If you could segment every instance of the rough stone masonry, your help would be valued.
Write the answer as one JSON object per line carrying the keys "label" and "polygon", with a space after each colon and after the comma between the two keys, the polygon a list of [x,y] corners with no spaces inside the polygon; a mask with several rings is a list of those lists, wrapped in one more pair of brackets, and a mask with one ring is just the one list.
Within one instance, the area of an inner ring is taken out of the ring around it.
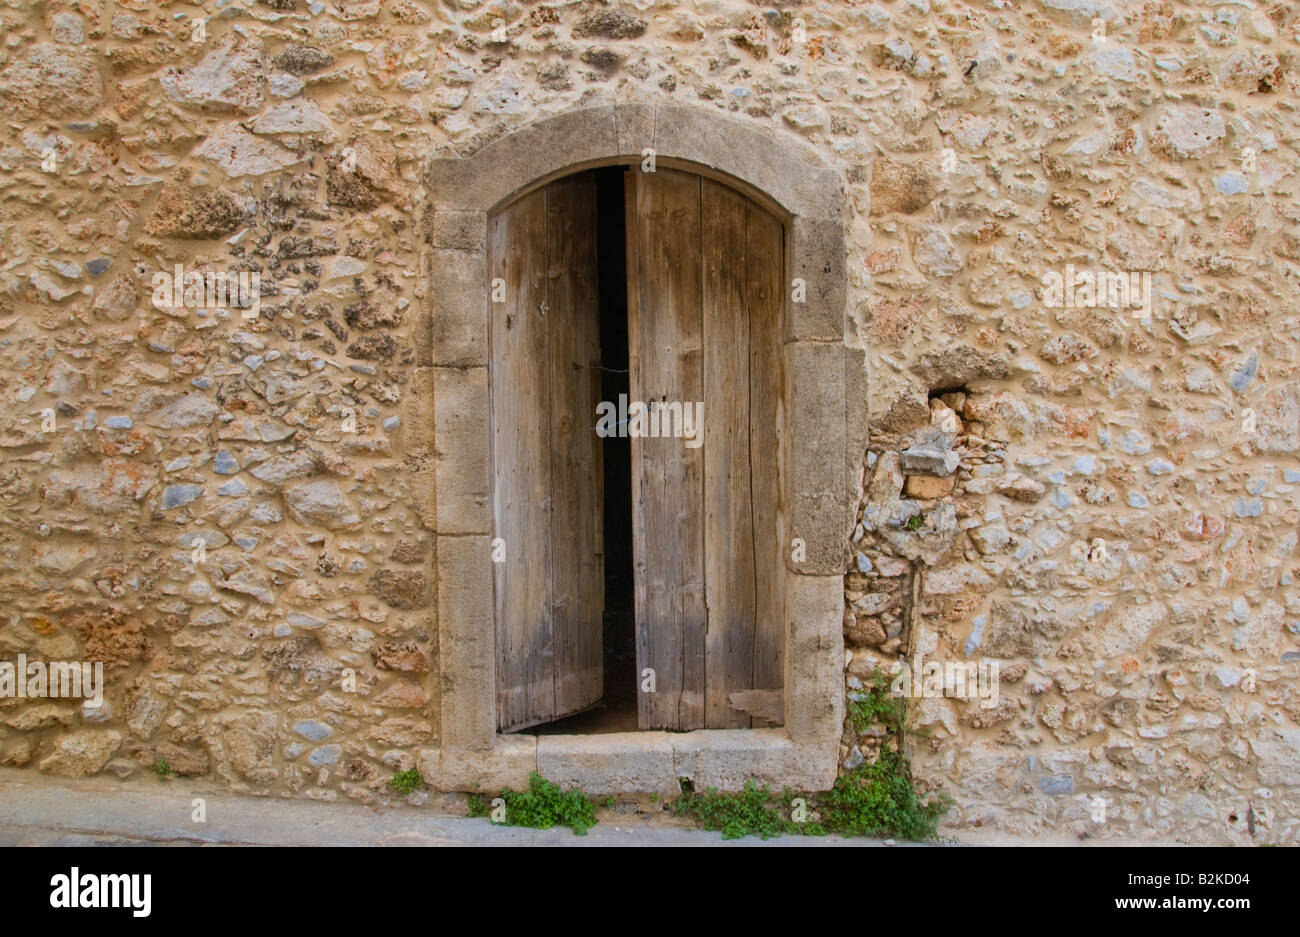
{"label": "rough stone masonry", "polygon": [[[436,589],[426,489],[412,483],[432,433],[410,417],[421,357],[438,331],[422,167],[432,158],[471,150],[526,122],[580,106],[652,98],[692,104],[813,145],[841,173],[846,193],[850,346],[866,351],[861,500],[845,544],[845,692],[851,700],[899,659],[1001,662],[998,706],[933,694],[912,701],[910,754],[919,785],[954,796],[947,827],[1295,844],[1300,836],[1300,505],[1299,120],[1300,10],[1288,2],[1005,0],[631,0],[611,3],[496,0],[46,0],[0,0],[0,526],[0,658],[104,662],[104,706],[63,699],[0,699],[0,763],[59,775],[140,774],[159,762],[244,792],[367,802],[387,796],[382,781],[439,749]],[[260,277],[260,306],[153,303],[154,276],[183,270]],[[1096,295],[1096,283],[1150,273],[1150,314]],[[880,738],[845,725],[841,765],[873,757]],[[1043,291],[1069,267],[1091,277],[1050,303]]]}

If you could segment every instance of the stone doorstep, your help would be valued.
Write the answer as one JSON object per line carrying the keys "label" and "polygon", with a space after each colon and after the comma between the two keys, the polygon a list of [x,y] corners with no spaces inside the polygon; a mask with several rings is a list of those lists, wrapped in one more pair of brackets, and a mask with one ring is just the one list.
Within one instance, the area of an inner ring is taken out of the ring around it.
{"label": "stone doorstep", "polygon": [[654,731],[581,735],[496,735],[491,749],[476,751],[449,748],[424,750],[418,759],[421,772],[430,786],[443,791],[495,791],[504,787],[526,790],[532,770],[563,788],[576,787],[591,795],[643,793],[678,794],[680,777],[690,778],[696,789],[740,790],[750,778],[775,789],[829,790],[837,773],[838,738],[795,743],[783,728],[744,730],[699,730],[683,733]]}

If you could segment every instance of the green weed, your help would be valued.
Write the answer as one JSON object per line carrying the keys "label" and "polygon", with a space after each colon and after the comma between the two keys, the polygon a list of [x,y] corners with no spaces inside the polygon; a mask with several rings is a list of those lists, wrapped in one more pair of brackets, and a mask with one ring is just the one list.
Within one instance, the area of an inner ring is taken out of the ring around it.
{"label": "green weed", "polygon": [[424,780],[417,769],[411,768],[406,771],[400,772],[388,779],[387,784],[393,791],[401,795],[409,795],[424,784]]}
{"label": "green weed", "polygon": [[[571,827],[575,835],[582,836],[596,823],[595,809],[597,805],[578,789],[563,790],[534,771],[530,775],[530,790],[522,793],[505,787],[500,793],[505,807],[505,818],[502,824],[548,830],[558,825]],[[492,817],[492,808],[483,796],[475,794],[469,797],[469,817]],[[613,798],[608,798],[601,804],[608,807],[613,805]]]}
{"label": "green weed", "polygon": [[[806,835],[889,836],[913,840],[933,839],[939,819],[953,805],[950,797],[941,794],[922,803],[916,795],[907,761],[901,753],[906,721],[906,700],[891,693],[889,676],[878,670],[870,676],[869,684],[850,701],[847,718],[859,733],[879,724],[887,734],[877,758],[839,776],[831,790],[821,794],[795,794],[787,789],[777,801],[766,788],[750,780],[741,792],[720,792],[715,789],[695,794],[686,782],[676,808],[678,814],[693,817],[703,828],[720,831],[726,840],[755,834],[764,839],[781,834]],[[797,796],[803,799],[810,818],[803,823],[793,820],[793,802]]]}
{"label": "green weed", "polygon": [[766,786],[760,786],[751,778],[741,792],[719,792],[715,787],[701,793],[694,791],[689,782],[683,779],[681,796],[674,807],[677,816],[689,816],[705,829],[721,832],[724,839],[741,838],[748,835],[758,835],[763,839],[783,834],[806,835],[819,835],[824,832],[820,824],[795,822],[791,817],[793,801],[796,795],[787,789],[779,802],[775,800]]}

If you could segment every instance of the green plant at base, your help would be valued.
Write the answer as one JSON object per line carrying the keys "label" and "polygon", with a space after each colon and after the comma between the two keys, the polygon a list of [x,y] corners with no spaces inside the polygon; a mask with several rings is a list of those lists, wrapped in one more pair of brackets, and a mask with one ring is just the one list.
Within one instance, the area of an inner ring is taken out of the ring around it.
{"label": "green plant at base", "polygon": [[159,757],[153,766],[153,770],[160,779],[165,780],[171,777],[174,773],[167,761],[165,757]]}
{"label": "green plant at base", "polygon": [[767,787],[759,785],[751,778],[741,792],[720,792],[714,787],[702,793],[695,792],[686,780],[682,781],[682,795],[675,806],[676,815],[692,817],[705,829],[721,832],[724,839],[733,839],[755,834],[764,839],[783,834],[818,835],[825,832],[819,824],[795,822],[791,817],[792,803],[796,795],[787,789],[780,802],[774,801]]}
{"label": "green plant at base", "polygon": [[[901,749],[906,729],[906,700],[891,693],[889,676],[876,669],[863,691],[858,691],[849,703],[848,720],[859,733],[879,724],[894,741],[894,748],[887,737],[877,758],[839,776],[831,790],[819,795],[794,793],[788,790],[775,802],[767,789],[750,780],[741,792],[722,793],[712,788],[700,795],[683,783],[683,794],[676,806],[677,814],[693,817],[706,829],[721,831],[725,840],[756,834],[764,839],[781,834],[812,835],[837,834],[847,836],[895,836],[916,841],[935,837],[939,818],[952,806],[948,795],[939,795],[921,804],[914,789],[909,768]],[[803,797],[807,811],[819,818],[801,823],[793,819],[794,798]]]}
{"label": "green plant at base", "polygon": [[914,515],[905,523],[904,527],[909,531],[915,532],[920,529],[923,523],[923,518],[919,515]]}
{"label": "green plant at base", "polygon": [[[935,837],[938,820],[951,807],[951,800],[945,794],[921,804],[916,795],[904,758],[898,753],[885,748],[873,762],[863,764],[837,778],[833,789],[820,795],[797,795],[787,789],[779,800],[773,798],[767,788],[748,780],[742,792],[720,792],[713,787],[700,794],[685,788],[676,806],[677,815],[693,817],[704,829],[720,831],[725,840],[757,835],[764,839],[779,835],[895,836],[915,841]],[[797,822],[792,819],[795,796],[804,798],[808,812],[817,814],[820,819]]]}
{"label": "green plant at base", "polygon": [[400,772],[388,779],[387,784],[394,792],[403,795],[408,795],[423,785],[425,781],[417,769],[411,768],[406,771]]}
{"label": "green plant at base", "polygon": [[833,788],[817,800],[827,829],[848,836],[896,836],[911,840],[929,839],[935,835],[939,818],[951,807],[951,799],[942,794],[922,804],[917,798],[906,761],[900,753],[884,747],[876,759],[838,777]]}
{"label": "green plant at base", "polygon": [[849,721],[859,733],[877,725],[883,727],[887,736],[876,759],[862,764],[838,777],[833,788],[818,801],[829,829],[852,836],[893,835],[912,840],[932,838],[936,834],[938,820],[953,804],[945,793],[921,803],[916,796],[908,763],[903,753],[906,734],[906,699],[892,691],[890,676],[876,668],[870,675],[867,686],[850,701],[848,709]]}
{"label": "green plant at base", "polygon": [[[544,829],[559,825],[571,827],[575,835],[582,836],[596,823],[595,804],[577,788],[564,791],[535,772],[530,772],[530,787],[528,792],[518,792],[508,788],[501,789],[500,796],[505,805],[505,825]],[[491,817],[492,808],[481,795],[471,795],[469,799],[469,817]],[[613,799],[609,798],[601,803],[605,806],[612,806]]]}

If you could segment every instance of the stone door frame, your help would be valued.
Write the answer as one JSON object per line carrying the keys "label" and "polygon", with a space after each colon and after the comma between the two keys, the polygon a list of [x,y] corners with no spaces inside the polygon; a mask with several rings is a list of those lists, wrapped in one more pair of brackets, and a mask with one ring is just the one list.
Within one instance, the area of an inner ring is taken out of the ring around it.
{"label": "stone door frame", "polygon": [[[428,457],[412,470],[432,474],[412,490],[434,492],[434,505],[421,508],[436,536],[439,749],[422,757],[427,780],[441,790],[483,790],[526,786],[532,769],[558,784],[578,784],[589,793],[678,792],[678,777],[690,777],[698,788],[738,789],[750,778],[802,790],[827,790],[836,777],[844,708],[843,569],[865,439],[857,426],[862,403],[863,354],[847,349],[844,196],[840,175],[797,139],[732,118],[708,106],[648,101],[576,108],[504,133],[464,155],[434,158],[427,168],[432,316],[416,385],[425,388],[412,418],[429,438]],[[782,335],[786,383],[783,465],[785,541],[803,540],[802,562],[788,550],[785,575],[785,723],[782,728],[539,736],[496,733],[496,700],[488,363],[487,223],[494,210],[556,178],[596,166],[641,164],[649,149],[658,165],[692,171],[728,184],[773,211],[785,223],[787,286]],[[792,298],[802,279],[803,302]]]}

